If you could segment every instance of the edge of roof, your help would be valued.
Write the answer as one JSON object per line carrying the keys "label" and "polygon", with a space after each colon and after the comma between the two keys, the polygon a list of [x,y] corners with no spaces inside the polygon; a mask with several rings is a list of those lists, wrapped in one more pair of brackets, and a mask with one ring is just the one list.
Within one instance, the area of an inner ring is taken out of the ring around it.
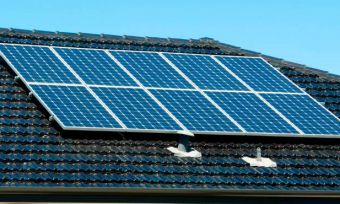
{"label": "edge of roof", "polygon": [[76,187],[0,187],[0,195],[3,194],[54,194],[61,195],[73,193],[82,194],[92,195],[97,194],[106,195],[121,194],[119,195],[125,194],[132,195],[130,194],[139,195],[149,195],[178,196],[182,195],[189,196],[206,196],[210,197],[215,196],[243,196],[247,197],[251,196],[262,197],[303,197],[326,198],[340,198],[340,191],[333,191],[315,190],[311,191],[307,190],[288,191],[282,190],[257,190],[235,189],[226,190],[206,189],[178,189],[136,188],[123,188],[81,187],[82,188]]}
{"label": "edge of roof", "polygon": [[340,75],[332,74],[326,71],[310,67],[306,65],[293,62],[267,55],[228,44],[220,42],[212,38],[206,37],[195,39],[164,38],[154,37],[142,37],[126,35],[121,36],[117,35],[84,33],[80,32],[76,33],[55,31],[57,32],[37,30],[30,30],[10,28],[0,28],[0,35],[22,38],[47,39],[45,40],[65,41],[69,40],[86,42],[90,43],[94,42],[103,43],[118,43],[129,44],[134,43],[144,45],[142,44],[160,45],[167,46],[171,45],[178,46],[195,46],[202,47],[206,46],[215,47],[232,55],[260,56],[264,58],[275,66],[280,67],[289,67],[306,74],[312,74],[317,75],[321,78],[340,82]]}

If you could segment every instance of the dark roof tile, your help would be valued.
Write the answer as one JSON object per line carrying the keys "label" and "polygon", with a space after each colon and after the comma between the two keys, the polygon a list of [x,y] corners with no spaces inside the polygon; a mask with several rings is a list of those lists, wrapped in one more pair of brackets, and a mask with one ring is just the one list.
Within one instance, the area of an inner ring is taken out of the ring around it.
{"label": "dark roof tile", "polygon": [[[122,135],[99,136],[88,133],[68,133],[61,131],[55,124],[48,121],[48,116],[37,102],[29,98],[22,84],[16,83],[8,67],[2,62],[4,66],[0,66],[0,186],[54,187],[100,187],[123,188],[178,188],[228,190],[282,190],[287,191],[316,190],[337,191],[340,187],[340,147],[337,141],[300,141],[288,140],[283,142],[274,139],[239,141],[230,137],[217,141],[212,138],[193,138],[191,142],[194,147],[203,153],[203,158],[179,158],[172,155],[165,147],[177,145],[176,139]],[[52,45],[120,49],[149,50],[161,51],[243,55],[251,52],[237,47],[219,43],[211,39],[189,40],[158,38],[138,38],[131,36],[120,36],[59,33],[0,29],[0,42],[30,43]],[[318,76],[318,71],[302,70],[288,63],[279,70],[309,92],[318,100],[326,102],[325,106],[335,113],[340,114],[340,84],[332,78]],[[270,157],[278,163],[278,168],[252,168],[240,158],[244,156],[255,156],[256,147],[261,147],[263,156]],[[281,59],[265,56],[272,61],[282,61]]]}

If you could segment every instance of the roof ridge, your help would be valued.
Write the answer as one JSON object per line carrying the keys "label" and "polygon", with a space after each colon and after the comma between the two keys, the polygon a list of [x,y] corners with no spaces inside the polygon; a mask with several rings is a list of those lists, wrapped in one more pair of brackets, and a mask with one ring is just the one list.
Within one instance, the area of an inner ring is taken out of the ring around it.
{"label": "roof ridge", "polygon": [[202,46],[206,45],[216,47],[228,53],[236,55],[258,56],[264,58],[275,66],[279,67],[283,67],[287,66],[296,70],[302,72],[306,74],[313,74],[317,75],[321,78],[324,78],[332,81],[336,81],[340,82],[340,76],[335,74],[330,73],[326,71],[310,67],[306,65],[293,62],[279,58],[268,55],[263,54],[255,51],[244,49],[240,47],[220,42],[212,38],[207,37],[203,37],[198,39],[189,39],[152,37],[145,36],[145,37],[125,35],[97,34],[87,33],[77,32],[79,33],[65,32],[61,32],[57,31],[53,32],[49,31],[35,30],[36,29],[31,30],[11,28],[0,28],[0,35],[6,35],[11,37],[26,38],[32,36],[38,38],[46,37],[50,40],[62,41],[63,40],[75,40],[91,42],[94,40],[99,40],[103,42],[114,43],[134,43],[143,44],[148,43],[152,44],[170,46],[168,45],[183,46],[196,46],[194,45]]}
{"label": "roof ridge", "polygon": [[205,37],[198,39],[189,39],[173,38],[169,37],[165,38],[157,37],[152,37],[146,36],[144,37],[128,35],[118,35],[106,34],[100,33],[102,34],[86,33],[80,32],[76,33],[70,32],[51,31],[35,30],[37,29],[29,30],[25,29],[7,28],[0,28],[0,34],[17,34],[25,36],[26,35],[32,36],[33,35],[39,36],[62,37],[77,38],[75,37],[82,38],[91,38],[104,39],[116,41],[120,41],[124,40],[124,41],[147,42],[156,42],[157,44],[157,41],[169,43],[176,43],[185,44],[205,42],[210,42],[215,41],[215,40],[211,38]]}

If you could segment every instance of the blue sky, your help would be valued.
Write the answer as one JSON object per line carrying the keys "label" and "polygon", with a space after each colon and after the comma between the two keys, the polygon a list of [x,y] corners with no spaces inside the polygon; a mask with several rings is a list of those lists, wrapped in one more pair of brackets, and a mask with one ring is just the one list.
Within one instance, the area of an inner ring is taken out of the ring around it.
{"label": "blue sky", "polygon": [[192,38],[211,37],[222,42],[300,63],[313,67],[325,70],[340,75],[340,0],[286,0],[282,1],[266,0],[245,0],[241,1],[221,0],[162,0],[48,0],[11,0],[9,1],[1,1],[1,10],[0,27],[72,32],[105,33],[109,34],[163,37]]}

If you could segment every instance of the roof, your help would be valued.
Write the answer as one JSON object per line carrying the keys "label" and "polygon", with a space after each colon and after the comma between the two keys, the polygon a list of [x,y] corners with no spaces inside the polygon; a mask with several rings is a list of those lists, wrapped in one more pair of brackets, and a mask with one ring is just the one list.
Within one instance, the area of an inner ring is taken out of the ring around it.
{"label": "roof", "polygon": [[[99,133],[63,131],[53,122],[48,121],[48,115],[35,99],[30,97],[24,85],[14,79],[14,74],[5,62],[1,60],[0,73],[0,134],[0,153],[1,189],[5,192],[23,190],[28,193],[38,187],[40,191],[62,191],[68,189],[75,191],[124,192],[176,193],[213,192],[223,194],[289,194],[312,195],[340,195],[340,141],[333,139],[319,139],[236,137],[220,137],[198,136],[191,139],[191,145],[203,154],[202,158],[179,158],[172,155],[166,148],[177,145],[178,139],[164,135],[146,134]],[[268,60],[282,72],[324,105],[340,118],[340,77],[308,67],[225,44],[209,38],[194,40],[168,39],[145,37],[80,34],[56,32],[28,31],[12,29],[0,29],[0,42],[26,44],[54,45],[77,47],[105,48],[215,54],[231,55],[262,56]],[[277,162],[278,168],[251,167],[240,158],[244,156],[256,156],[256,147],[261,147],[263,157],[269,157]]]}

